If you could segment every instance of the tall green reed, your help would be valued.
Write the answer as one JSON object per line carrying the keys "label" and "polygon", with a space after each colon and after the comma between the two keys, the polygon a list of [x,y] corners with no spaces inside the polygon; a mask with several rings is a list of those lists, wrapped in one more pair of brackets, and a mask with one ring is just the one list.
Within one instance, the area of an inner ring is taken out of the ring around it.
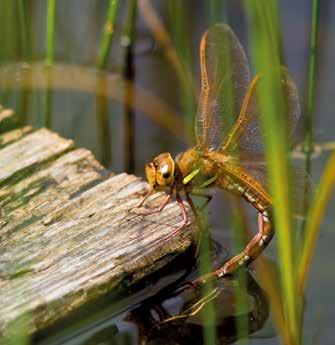
{"label": "tall green reed", "polygon": [[56,0],[48,0],[47,5],[47,20],[46,41],[46,55],[45,62],[47,65],[51,65],[54,63],[55,51],[55,39],[56,17]]}
{"label": "tall green reed", "polygon": [[[109,165],[112,159],[111,154],[111,147],[110,128],[108,100],[104,95],[103,91],[106,87],[106,75],[101,73],[97,88],[98,89],[96,102],[97,106],[98,137],[102,151],[101,160],[104,165]],[[120,4],[119,0],[110,0],[105,23],[104,24],[100,47],[98,54],[97,67],[101,70],[107,69],[108,62],[112,41],[114,37],[116,22]]]}
{"label": "tall green reed", "polygon": [[115,25],[117,17],[119,7],[120,3],[118,0],[110,0],[107,15],[106,21],[104,27],[103,34],[99,51],[97,64],[98,68],[102,69],[106,69],[111,45],[115,30]]}
{"label": "tall green reed", "polygon": [[[222,38],[223,42],[217,42],[219,49],[223,51],[217,51],[219,58],[218,63],[223,66],[218,66],[217,73],[223,75],[216,75],[218,79],[222,78],[223,90],[217,100],[220,104],[221,113],[224,133],[221,134],[223,139],[225,134],[229,134],[226,127],[233,128],[240,111],[238,101],[240,96],[236,87],[238,80],[234,80],[235,72],[238,68],[243,68],[240,64],[239,59],[234,52],[236,42],[227,34]],[[235,304],[236,325],[238,344],[242,344],[246,342],[246,338],[248,334],[248,326],[247,311],[250,306],[248,302],[247,279],[247,270],[241,269],[235,274],[236,282],[234,289],[234,294],[236,299]],[[230,227],[232,230],[232,244],[231,256],[234,253],[240,253],[244,249],[248,242],[250,235],[246,230],[246,224],[244,212],[241,202],[231,198],[229,203],[231,207],[229,209]],[[227,17],[227,1],[220,4],[215,0],[212,4],[216,11],[222,10],[222,17]],[[220,17],[216,12],[215,19],[217,22]],[[239,155],[238,148],[234,154]],[[211,16],[209,20],[214,20]],[[214,10],[209,12],[213,14]]]}
{"label": "tall green reed", "polygon": [[[3,0],[5,1],[0,1],[0,13],[1,33],[0,56],[0,65],[6,64],[19,59],[22,55],[22,22],[17,23],[12,19],[18,17],[21,19],[22,17],[19,12],[17,6],[18,5],[17,1]],[[1,103],[6,106],[10,105],[13,99],[9,90],[5,89],[1,89]]]}
{"label": "tall green reed", "polygon": [[280,64],[280,57],[279,26],[274,25],[279,22],[276,2],[267,0],[251,1],[246,1],[249,13],[252,31],[252,44],[253,60],[256,71],[262,76],[262,80],[257,91],[261,115],[260,118],[264,132],[268,134],[264,136],[266,158],[269,167],[270,183],[270,190],[273,197],[273,210],[275,227],[277,231],[277,239],[279,256],[284,308],[283,309],[290,338],[290,344],[299,344],[299,337],[297,313],[293,242],[292,233],[290,192],[289,188],[290,182],[290,177],[288,157],[289,147],[288,134],[288,126],[285,109],[285,102],[281,87]]}
{"label": "tall green reed", "polygon": [[[158,44],[162,47],[165,57],[174,69],[177,77],[184,90],[190,90],[190,94],[189,92],[188,95],[192,95],[193,100],[197,98],[197,94],[194,80],[191,74],[189,69],[185,67],[180,58],[172,42],[170,35],[164,26],[161,20],[153,8],[151,2],[147,0],[139,0],[138,2],[140,11],[142,15]],[[185,136],[187,140],[193,138],[189,131],[186,131]],[[187,123],[190,122],[186,120]],[[192,142],[194,140],[189,140]]]}
{"label": "tall green reed", "polygon": [[[188,12],[185,3],[177,0],[168,0],[168,10],[169,30],[171,34],[171,41],[174,46],[180,62],[184,70],[187,75],[192,75],[192,68],[194,64],[192,60],[191,34],[188,17]],[[194,121],[197,101],[191,85],[184,83],[180,83],[179,90],[180,88],[179,97],[182,108],[182,112],[186,130],[190,133],[190,138],[193,134],[194,128]]]}
{"label": "tall green reed", "polygon": [[[310,50],[308,74],[307,95],[306,115],[305,126],[305,142],[304,146],[305,156],[305,169],[308,177],[311,173],[312,167],[311,157],[313,149],[313,132],[314,112],[316,79],[317,57],[317,46],[319,11],[319,4],[318,0],[313,0],[310,39]],[[322,214],[322,211],[315,206],[318,200],[314,200],[313,209],[309,210],[308,217],[308,224],[305,219],[302,223],[302,231],[303,235],[308,236],[303,238],[304,241],[301,255],[299,259],[297,283],[297,288],[298,296],[302,296],[304,295],[305,286],[307,277],[307,273],[310,267],[313,249],[317,240],[317,235],[320,230],[320,220],[313,223],[313,222],[318,216]],[[307,211],[310,207],[309,202],[309,195],[311,192],[308,179],[305,179],[304,198],[304,207]],[[300,322],[303,323],[304,313],[304,300],[300,297],[299,308],[299,312]],[[323,177],[327,180],[327,177]]]}
{"label": "tall green reed", "polygon": [[29,59],[30,55],[30,45],[28,19],[27,7],[27,3],[23,0],[19,0],[18,7],[19,26],[20,30],[20,38],[22,55],[24,59]]}
{"label": "tall green reed", "polygon": [[[209,232],[209,228],[207,210],[204,208],[200,214],[200,219],[198,223],[199,231],[200,231],[199,238],[200,243],[199,260],[199,271],[200,275],[204,275],[213,271],[213,266],[211,260],[211,248]],[[203,324],[203,336],[205,345],[214,345],[217,343],[216,320],[216,311],[215,301],[211,300],[206,303],[204,307],[201,311],[202,320]],[[213,290],[214,286],[212,281],[207,281],[201,288],[201,292],[202,298],[206,298]]]}
{"label": "tall green reed", "polygon": [[335,151],[331,156],[323,173],[320,180],[317,193],[315,193],[314,198],[307,216],[307,219],[305,229],[305,239],[301,254],[299,258],[297,276],[297,288],[298,296],[303,296],[304,293],[313,255],[320,230],[320,226],[329,200],[335,190]]}
{"label": "tall green reed", "polygon": [[[235,313],[237,321],[236,325],[237,333],[237,344],[243,344],[247,343],[248,329],[248,318],[247,318],[249,307],[248,298],[246,270],[240,269],[235,276],[237,282],[234,293],[236,296],[235,309]],[[234,253],[240,253],[244,248],[248,239],[245,226],[246,226],[246,222],[245,222],[241,200],[235,200],[231,197],[230,204],[230,216],[231,220],[230,222],[232,230],[233,247]]]}
{"label": "tall green reed", "polygon": [[[55,54],[55,46],[56,24],[56,0],[48,0],[47,5],[47,17],[46,40],[46,52],[45,63],[47,66],[51,66],[54,64]],[[45,105],[42,123],[47,127],[50,128],[52,124],[52,90],[50,86],[51,82],[49,78],[49,74],[47,74],[48,81],[48,85],[45,91],[44,100],[44,107]]]}
{"label": "tall green reed", "polygon": [[125,166],[125,170],[130,173],[133,173],[135,168],[135,116],[133,108],[134,108],[134,90],[131,86],[135,81],[135,70],[134,51],[134,47],[136,36],[137,0],[129,0],[127,4],[125,23],[122,35],[121,43],[124,49],[124,57],[123,76],[129,82],[126,84],[125,95]]}
{"label": "tall green reed", "polygon": [[21,51],[21,43],[22,43],[20,35],[22,32],[21,27],[12,19],[18,17],[17,1],[11,1],[5,0],[0,2],[0,9],[1,31],[0,59],[0,62],[7,62],[12,60],[16,60],[20,55]]}
{"label": "tall green reed", "polygon": [[318,45],[317,45],[319,13],[319,0],[313,0],[312,17],[310,39],[310,56],[308,76],[307,104],[306,111],[306,133],[305,142],[306,164],[306,170],[309,175],[311,172],[311,156],[313,148],[313,117],[315,101],[316,72],[317,62],[317,51]]}
{"label": "tall green reed", "polygon": [[224,7],[226,6],[227,2],[228,1],[222,0],[210,0],[205,3],[207,13],[208,21],[210,24],[214,24],[223,21],[224,17]]}

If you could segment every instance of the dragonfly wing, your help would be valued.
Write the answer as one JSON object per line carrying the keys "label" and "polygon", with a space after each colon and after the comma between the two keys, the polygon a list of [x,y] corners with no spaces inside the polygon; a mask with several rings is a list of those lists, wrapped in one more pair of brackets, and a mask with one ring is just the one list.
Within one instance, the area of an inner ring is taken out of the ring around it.
{"label": "dragonfly wing", "polygon": [[[227,136],[221,147],[223,150],[232,152],[238,148],[239,151],[250,152],[263,152],[263,142],[259,117],[260,109],[257,98],[257,89],[262,81],[262,76],[256,76],[250,84],[243,101],[239,116],[234,127]],[[286,107],[290,133],[292,135],[300,115],[300,110],[298,94],[294,81],[285,67],[281,67],[280,73],[281,79],[282,93]],[[285,114],[278,114],[278,116],[285,116]],[[268,131],[264,131],[266,136]]]}
{"label": "dragonfly wing", "polygon": [[[301,165],[301,161],[292,161],[291,167],[290,188],[290,192],[293,209],[293,213],[295,217],[304,218],[307,210],[306,205],[310,202],[311,196],[314,190],[314,187],[310,177],[306,172],[305,167]],[[252,153],[248,152],[241,152],[239,160],[236,164],[240,166],[259,182],[269,192],[267,164],[261,154]]]}
{"label": "dragonfly wing", "polygon": [[248,62],[243,48],[239,41],[229,26],[222,24],[216,24],[209,29],[203,36],[201,41],[200,48],[201,82],[201,92],[195,127],[195,132],[198,146],[202,148],[218,148],[222,140],[222,136],[228,133],[234,124],[245,94],[249,81],[249,71]]}

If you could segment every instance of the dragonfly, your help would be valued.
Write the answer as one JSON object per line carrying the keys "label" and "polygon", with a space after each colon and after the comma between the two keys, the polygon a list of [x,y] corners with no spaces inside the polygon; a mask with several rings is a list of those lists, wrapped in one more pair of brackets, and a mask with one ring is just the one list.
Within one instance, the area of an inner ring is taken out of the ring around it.
{"label": "dragonfly", "polygon": [[[258,257],[271,240],[274,234],[272,210],[273,202],[265,184],[266,167],[262,158],[263,146],[258,118],[259,114],[256,92],[262,77],[257,74],[251,81],[248,61],[243,47],[230,27],[225,24],[215,24],[202,35],[200,46],[201,93],[195,121],[195,146],[178,155],[174,160],[169,152],[161,153],[145,166],[146,176],[150,186],[148,193],[138,206],[142,206],[153,192],[163,190],[167,191],[166,197],[159,207],[145,210],[142,214],[150,214],[162,211],[175,195],[183,216],[182,224],[173,231],[170,237],[190,225],[191,221],[182,199],[183,194],[194,212],[195,208],[191,196],[196,195],[207,196],[202,192],[214,187],[223,189],[246,200],[258,212],[258,231],[241,252],[233,256],[215,271],[210,273],[210,277],[221,277],[232,274],[242,266],[248,265]],[[299,117],[300,111],[296,87],[294,82],[285,68],[281,68],[280,77],[288,115],[293,129]]]}

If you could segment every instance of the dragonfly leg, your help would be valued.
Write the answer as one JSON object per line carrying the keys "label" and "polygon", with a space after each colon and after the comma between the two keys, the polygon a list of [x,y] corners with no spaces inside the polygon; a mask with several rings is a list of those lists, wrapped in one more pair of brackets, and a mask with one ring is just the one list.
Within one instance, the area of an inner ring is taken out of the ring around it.
{"label": "dragonfly leg", "polygon": [[182,199],[180,196],[179,192],[177,190],[176,195],[176,199],[179,206],[182,212],[183,220],[180,226],[177,228],[171,233],[166,237],[164,238],[165,242],[178,233],[183,229],[191,224],[191,220],[188,214]]}
{"label": "dragonfly leg", "polygon": [[130,211],[132,211],[134,209],[142,207],[147,200],[153,192],[154,190],[151,186],[147,193],[140,202],[140,203],[135,206],[131,208],[130,207]]}
{"label": "dragonfly leg", "polygon": [[224,276],[233,274],[238,268],[244,265],[247,265],[256,259],[267,245],[270,241],[273,236],[274,232],[271,219],[270,220],[269,210],[264,210],[263,212],[259,212],[258,217],[258,225],[259,229],[257,234],[252,238],[243,251],[235,256],[229,260],[220,268],[215,271],[201,277],[194,282],[195,285],[203,284],[210,279],[215,278],[219,278]]}
{"label": "dragonfly leg", "polygon": [[199,213],[197,208],[194,204],[192,198],[190,196],[190,192],[186,191],[185,190],[185,194],[187,201],[191,208],[193,213],[197,219],[199,217]]}
{"label": "dragonfly leg", "polygon": [[167,195],[163,202],[162,202],[160,206],[154,209],[144,211],[140,212],[136,212],[137,215],[149,215],[161,212],[166,206],[170,201],[173,195],[173,190],[171,190]]}
{"label": "dragonfly leg", "polygon": [[[165,199],[160,206],[154,209],[145,211],[136,212],[135,215],[129,218],[128,216],[126,220],[128,222],[140,216],[144,216],[153,214],[161,212],[164,209],[171,199],[173,195],[173,189],[171,188],[168,194]],[[148,198],[152,193],[155,190],[151,189],[149,191],[142,201],[137,205],[129,209],[129,212],[131,212],[135,209],[141,207]]]}
{"label": "dragonfly leg", "polygon": [[201,241],[204,235],[205,230],[207,234],[208,227],[205,226],[202,222],[201,214],[200,213],[205,206],[211,201],[212,197],[213,196],[200,192],[191,192],[193,196],[194,195],[204,197],[207,199],[204,205],[201,206],[200,211],[197,208],[194,204],[189,192],[185,191],[186,198],[196,218],[198,224],[199,230],[196,242],[197,243],[196,248],[195,256],[199,256]]}

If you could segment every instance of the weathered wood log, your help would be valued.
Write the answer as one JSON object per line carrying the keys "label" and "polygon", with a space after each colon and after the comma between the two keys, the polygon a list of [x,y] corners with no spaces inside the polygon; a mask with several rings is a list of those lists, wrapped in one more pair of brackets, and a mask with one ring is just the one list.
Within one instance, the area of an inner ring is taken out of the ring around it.
{"label": "weathered wood log", "polygon": [[[135,217],[130,209],[138,203],[147,190],[147,184],[135,176],[124,174],[112,175],[99,164],[88,150],[75,148],[73,143],[46,129],[34,131],[29,127],[11,131],[0,136],[0,311],[0,334],[5,333],[9,325],[23,315],[28,314],[31,325],[29,329],[31,333],[42,330],[89,302],[107,293],[135,283],[155,272],[186,250],[192,242],[192,226],[167,240],[163,241],[182,220],[178,205],[171,203],[159,214]],[[154,194],[148,204],[157,205],[163,198],[163,194]]]}

